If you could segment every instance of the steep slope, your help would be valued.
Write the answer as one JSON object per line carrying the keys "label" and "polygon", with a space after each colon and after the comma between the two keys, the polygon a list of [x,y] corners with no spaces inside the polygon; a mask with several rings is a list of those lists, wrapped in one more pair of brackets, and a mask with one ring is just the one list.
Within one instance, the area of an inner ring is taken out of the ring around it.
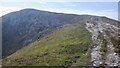
{"label": "steep slope", "polygon": [[20,50],[19,50],[15,53],[11,55],[5,59],[3,60],[3,64],[6,65],[33,65],[50,66],[48,65],[53,66],[61,66],[65,65],[63,66],[76,65],[87,65],[87,61],[88,63],[89,58],[87,58],[87,51],[91,42],[91,36],[90,31],[89,33],[85,27],[84,21],[85,22],[84,20],[76,23],[74,22],[75,23],[65,25],[63,28],[58,28],[55,32],[54,30],[51,34],[47,35],[44,37],[34,42],[28,46]]}
{"label": "steep slope", "polygon": [[33,9],[26,9],[22,10],[10,13],[4,16],[2,16],[2,25],[3,31],[2,29],[3,37],[2,35],[3,41],[3,45],[2,50],[3,48],[3,55],[1,56],[5,57],[13,53],[19,49],[34,41],[38,38],[40,38],[47,34],[48,33],[49,33],[57,28],[61,27],[65,24],[73,22],[75,22],[84,18],[84,16],[72,15],[73,14],[66,15],[68,14],[55,13],[44,11],[37,10]]}
{"label": "steep slope", "polygon": [[54,13],[45,11],[41,11],[32,9],[26,9],[20,11],[11,13],[7,15],[3,16],[3,54],[6,58],[3,59],[3,65],[17,65],[19,66],[26,65],[53,66],[82,66],[86,65],[95,66],[120,66],[120,40],[119,38],[120,22],[104,17],[85,15],[76,15],[70,14]]}

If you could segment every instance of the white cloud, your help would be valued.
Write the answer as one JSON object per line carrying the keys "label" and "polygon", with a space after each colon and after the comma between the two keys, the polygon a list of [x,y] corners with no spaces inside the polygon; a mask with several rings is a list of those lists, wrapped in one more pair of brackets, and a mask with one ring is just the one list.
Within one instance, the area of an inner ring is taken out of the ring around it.
{"label": "white cloud", "polygon": [[48,10],[48,11],[62,13],[73,14],[86,15],[93,15],[100,16],[104,16],[114,19],[116,19],[117,21],[118,17],[118,12],[116,10],[116,12],[112,10],[99,10],[101,11],[93,10],[80,10],[66,9],[58,9],[48,8],[46,9],[41,9],[44,10]]}
{"label": "white cloud", "polygon": [[20,8],[14,7],[4,7],[0,6],[0,16],[2,16],[6,14],[11,12],[20,10]]}

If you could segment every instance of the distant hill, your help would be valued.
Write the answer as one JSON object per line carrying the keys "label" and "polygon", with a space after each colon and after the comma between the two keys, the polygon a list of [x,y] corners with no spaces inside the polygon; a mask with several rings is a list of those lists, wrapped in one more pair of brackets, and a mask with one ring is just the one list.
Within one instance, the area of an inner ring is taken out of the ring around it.
{"label": "distant hill", "polygon": [[82,19],[84,18],[74,15],[70,15],[62,14],[54,13],[43,11],[41,11],[33,9],[26,9],[19,11],[10,13],[4,16],[2,16],[3,30],[3,57],[9,55],[19,49],[25,46],[29,43],[36,40],[39,37],[41,37],[50,32],[56,28],[58,27],[62,27],[65,24],[69,23],[73,21],[77,21],[77,19]]}

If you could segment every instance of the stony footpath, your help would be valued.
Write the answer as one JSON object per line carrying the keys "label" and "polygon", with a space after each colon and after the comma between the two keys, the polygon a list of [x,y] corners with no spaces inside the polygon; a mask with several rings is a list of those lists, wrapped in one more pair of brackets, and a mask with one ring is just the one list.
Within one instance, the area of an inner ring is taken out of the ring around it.
{"label": "stony footpath", "polygon": [[[120,66],[119,59],[120,61],[120,58],[117,53],[114,52],[114,48],[113,44],[110,40],[108,36],[106,34],[104,30],[107,30],[109,27],[110,30],[108,31],[112,31],[116,32],[119,28],[113,25],[106,23],[102,22],[101,20],[97,21],[94,21],[93,18],[90,18],[90,20],[87,20],[86,23],[86,29],[90,32],[92,33],[92,41],[93,41],[91,45],[91,55],[90,53],[91,59],[91,65],[94,66],[106,65],[107,66]],[[106,44],[104,45],[106,50],[105,55],[105,56],[102,56],[103,51],[102,53],[101,51],[102,45],[101,47],[102,43]],[[98,39],[99,34],[100,35],[102,35],[103,39]],[[103,57],[106,59],[102,59],[102,57]],[[106,41],[103,41],[104,40]]]}

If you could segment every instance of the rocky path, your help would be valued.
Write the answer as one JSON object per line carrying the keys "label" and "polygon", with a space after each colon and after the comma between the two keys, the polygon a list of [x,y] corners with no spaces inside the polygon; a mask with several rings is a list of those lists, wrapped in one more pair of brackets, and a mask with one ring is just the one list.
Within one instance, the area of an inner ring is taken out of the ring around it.
{"label": "rocky path", "polygon": [[[113,44],[111,42],[109,38],[104,31],[105,29],[109,28],[113,30],[114,29],[119,29],[117,28],[112,26],[112,25],[104,23],[101,21],[100,21],[96,23],[95,22],[93,23],[94,20],[92,18],[88,21],[86,21],[86,29],[90,32],[92,33],[92,41],[93,41],[91,45],[91,55],[90,53],[91,57],[91,65],[94,66],[100,66],[100,64],[110,66],[120,66],[120,62],[119,64],[120,60],[120,59],[118,55],[118,54],[115,53],[114,50]],[[107,53],[106,51],[104,58],[105,56],[105,61],[101,61],[104,59],[101,59],[101,55],[102,56],[100,51],[101,45],[101,44],[103,41],[103,39],[99,39],[99,41],[97,38],[99,34],[100,33],[101,33],[106,41],[105,43],[107,44],[105,45],[107,50]]]}
{"label": "rocky path", "polygon": [[118,54],[115,53],[114,50],[113,44],[112,44],[109,39],[105,34],[104,36],[107,41],[106,40],[107,45],[106,43],[107,47],[107,50],[105,64],[107,64],[109,66],[119,66],[119,63],[120,59],[118,55]]}
{"label": "rocky path", "polygon": [[93,40],[91,47],[92,45],[91,54],[91,62],[93,66],[99,66],[101,62],[100,61],[100,56],[101,58],[100,52],[100,48],[99,43],[97,39],[98,33],[96,27],[93,27],[95,26],[91,23],[87,23],[89,22],[86,23],[87,27],[86,27],[88,30],[89,31],[92,33],[92,42]]}

